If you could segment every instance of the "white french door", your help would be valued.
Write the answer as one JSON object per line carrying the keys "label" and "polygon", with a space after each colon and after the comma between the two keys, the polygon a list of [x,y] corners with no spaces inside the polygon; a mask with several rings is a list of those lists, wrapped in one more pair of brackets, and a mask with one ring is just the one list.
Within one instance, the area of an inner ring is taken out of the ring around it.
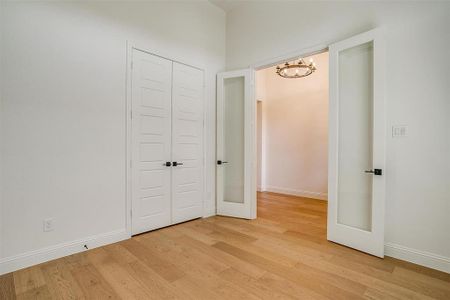
{"label": "white french door", "polygon": [[329,47],[330,75],[329,132],[329,148],[328,219],[327,238],[331,241],[342,244],[379,257],[384,257],[385,169],[385,110],[384,87],[384,43],[380,30],[373,30],[333,44]]}
{"label": "white french door", "polygon": [[217,160],[216,168],[217,180],[217,214],[222,215],[250,219],[256,218],[256,186],[255,171],[256,155],[255,148],[256,132],[255,128],[256,108],[256,102],[254,98],[253,70],[247,69],[235,71],[219,73],[217,77]]}

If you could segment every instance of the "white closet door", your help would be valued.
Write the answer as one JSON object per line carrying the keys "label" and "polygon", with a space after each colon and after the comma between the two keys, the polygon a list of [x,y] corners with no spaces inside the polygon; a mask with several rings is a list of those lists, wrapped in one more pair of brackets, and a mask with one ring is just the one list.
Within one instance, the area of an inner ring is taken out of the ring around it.
{"label": "white closet door", "polygon": [[172,158],[173,162],[172,171],[172,222],[177,223],[202,216],[203,210],[203,100],[203,71],[198,69],[174,62],[173,65],[172,128]]}
{"label": "white closet door", "polygon": [[164,164],[171,161],[171,93],[172,61],[168,60],[134,49],[133,54],[132,87],[132,233],[136,234],[166,226],[171,224],[171,168]]}

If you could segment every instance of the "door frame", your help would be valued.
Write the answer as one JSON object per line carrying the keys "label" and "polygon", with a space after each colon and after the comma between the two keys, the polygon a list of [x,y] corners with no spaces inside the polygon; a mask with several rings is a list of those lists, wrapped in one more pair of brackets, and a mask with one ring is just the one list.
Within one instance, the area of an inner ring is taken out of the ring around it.
{"label": "door frame", "polygon": [[155,48],[151,45],[145,43],[128,40],[126,42],[126,68],[125,89],[126,93],[125,98],[126,123],[125,130],[125,150],[126,154],[125,163],[125,168],[126,172],[125,177],[125,230],[129,238],[132,236],[132,148],[132,71],[133,65],[132,54],[134,49],[153,55],[203,71],[202,108],[203,106],[203,125],[202,129],[203,149],[203,180],[202,203],[202,213],[203,217],[210,215],[206,210],[205,201],[207,194],[207,187],[206,183],[207,173],[207,159],[206,154],[209,153],[206,139],[208,135],[206,126],[209,113],[207,109],[206,92],[206,67],[198,63],[189,63],[186,59],[181,57],[167,56],[164,50]]}
{"label": "door frame", "polygon": [[[310,47],[301,49],[255,63],[250,65],[249,68],[255,72],[273,66],[302,57],[318,54],[329,51],[330,46],[338,42],[352,37],[353,36],[375,31],[379,34],[383,33],[383,28],[376,28],[371,30],[352,35],[348,37],[339,39]],[[383,138],[384,156],[386,155],[386,142],[387,136],[386,127],[387,118],[386,105],[384,104]],[[328,119],[329,123],[328,130],[329,137],[328,140],[330,140],[330,132],[337,130],[331,123],[331,117],[329,114]],[[253,102],[257,102],[256,95],[256,82],[254,83],[252,92],[254,96]],[[330,211],[330,202],[327,200],[327,222]],[[330,181],[330,176],[336,177],[336,174],[331,174],[332,170],[328,169],[328,181]],[[256,146],[256,125],[255,127],[255,131],[253,135],[254,140],[253,142]],[[252,199],[254,207],[257,207],[257,198]],[[384,193],[383,198],[383,210],[385,206],[386,197]],[[384,103],[386,102],[385,95],[385,87],[383,87],[383,95]],[[256,174],[257,170],[255,166],[254,171],[254,179],[258,175]],[[385,232],[385,220],[384,218],[383,229],[383,235]],[[329,80],[328,87],[331,91],[331,80]],[[256,164],[256,157],[257,153],[255,152],[253,156]],[[383,169],[386,169],[386,162],[384,161]],[[327,226],[327,238],[329,230]],[[338,154],[335,152],[333,158]],[[329,101],[330,103],[331,94],[329,96]],[[334,162],[329,160],[329,164]],[[381,51],[384,51],[383,45]],[[384,65],[381,68],[385,69]],[[253,192],[256,193],[256,188]],[[256,119],[256,114],[254,118]],[[383,64],[385,64],[384,60]]]}

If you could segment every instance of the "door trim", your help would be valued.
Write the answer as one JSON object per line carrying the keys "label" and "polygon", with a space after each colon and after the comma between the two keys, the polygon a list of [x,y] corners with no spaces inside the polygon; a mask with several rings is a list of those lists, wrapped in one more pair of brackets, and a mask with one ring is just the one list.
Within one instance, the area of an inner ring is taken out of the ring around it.
{"label": "door trim", "polygon": [[208,174],[207,169],[207,153],[209,153],[206,140],[207,134],[206,124],[207,122],[208,112],[206,103],[206,67],[198,63],[193,63],[187,62],[184,58],[176,57],[166,56],[163,51],[157,49],[145,43],[128,40],[126,42],[126,72],[125,89],[126,87],[125,103],[126,113],[125,118],[126,122],[125,137],[125,148],[126,152],[125,167],[126,172],[125,177],[126,188],[125,189],[125,230],[128,236],[132,237],[132,170],[131,166],[132,158],[132,67],[133,61],[132,57],[133,49],[141,51],[197,69],[203,71],[203,87],[202,91],[203,97],[202,101],[203,111],[203,126],[202,130],[203,136],[203,171],[202,214],[204,218],[210,215],[206,210],[205,203],[205,199],[207,195],[207,190],[206,179]]}
{"label": "door trim", "polygon": [[263,60],[253,64],[248,67],[255,70],[255,71],[263,69],[274,66],[278,64],[285,63],[286,61],[290,61],[295,60],[301,57],[309,56],[322,53],[328,51],[328,44],[320,44],[315,46],[314,46],[297,50],[298,51],[293,51],[276,57]]}

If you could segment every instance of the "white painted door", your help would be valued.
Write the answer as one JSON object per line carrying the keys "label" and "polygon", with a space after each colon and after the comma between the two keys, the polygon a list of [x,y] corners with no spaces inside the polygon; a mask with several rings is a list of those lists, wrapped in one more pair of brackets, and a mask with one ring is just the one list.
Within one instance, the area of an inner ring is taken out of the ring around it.
{"label": "white painted door", "polygon": [[203,192],[204,188],[203,179],[203,166],[204,162],[203,147],[203,71],[186,65],[174,62],[173,64],[172,111],[172,193],[172,220],[174,224],[203,216]]}
{"label": "white painted door", "polygon": [[348,246],[380,257],[384,256],[385,170],[385,118],[384,79],[384,51],[383,38],[379,30],[373,30],[333,44],[329,47],[330,63],[329,148],[329,178],[328,227],[327,232],[328,240]]}
{"label": "white painted door", "polygon": [[256,131],[255,127],[256,111],[256,102],[254,98],[254,71],[246,69],[237,71],[219,73],[217,77],[217,161],[216,169],[217,175],[217,214],[222,215],[250,219],[256,218],[256,146]]}
{"label": "white painted door", "polygon": [[132,55],[133,64],[132,75],[132,198],[132,233],[136,234],[169,225],[171,224],[171,168],[166,166],[166,162],[171,162],[171,117],[172,61],[168,60],[134,49]]}

